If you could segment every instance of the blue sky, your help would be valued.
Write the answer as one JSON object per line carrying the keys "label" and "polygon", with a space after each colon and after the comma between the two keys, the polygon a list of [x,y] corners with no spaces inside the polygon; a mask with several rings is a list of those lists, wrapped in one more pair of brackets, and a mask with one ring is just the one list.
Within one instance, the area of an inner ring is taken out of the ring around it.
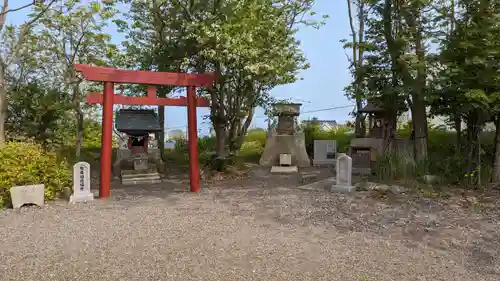
{"label": "blue sky", "polygon": [[[286,99],[290,98],[295,102],[303,102],[301,118],[303,120],[314,117],[327,120],[336,120],[340,122],[352,119],[349,115],[353,108],[347,108],[319,111],[318,110],[353,104],[345,98],[343,89],[351,80],[348,70],[348,63],[345,52],[339,40],[349,37],[349,27],[346,1],[332,0],[317,0],[314,10],[320,15],[325,14],[329,15],[325,25],[318,30],[313,28],[304,28],[298,32],[297,37],[301,42],[302,48],[312,68],[301,72],[300,77],[304,79],[292,84],[280,86],[272,90],[272,95],[279,99]],[[185,130],[187,123],[187,113],[186,108],[176,107],[167,107],[165,124],[168,128]],[[28,9],[8,14],[7,23],[12,24],[20,24],[27,20]],[[198,119],[200,134],[205,136],[209,131],[209,126],[201,117],[208,114],[208,109],[198,109]],[[266,128],[266,119],[262,110],[258,108],[252,127],[259,127]],[[117,45],[124,38],[111,27],[109,31]],[[16,0],[10,2],[11,9],[31,2],[31,0]],[[306,113],[309,111],[317,112]]]}

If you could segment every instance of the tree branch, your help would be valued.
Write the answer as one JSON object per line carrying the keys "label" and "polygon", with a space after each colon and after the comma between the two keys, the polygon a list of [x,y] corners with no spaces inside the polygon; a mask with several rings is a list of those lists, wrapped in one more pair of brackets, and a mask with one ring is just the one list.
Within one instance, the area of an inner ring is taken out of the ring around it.
{"label": "tree branch", "polygon": [[[51,0],[51,2],[46,6],[43,9],[38,15],[29,21],[23,24],[20,31],[19,37],[14,49],[10,58],[6,63],[6,65],[10,65],[13,61],[19,54],[21,48],[23,44],[24,38],[29,29],[33,23],[34,23],[44,15],[45,13],[56,0]],[[4,4],[5,3],[9,0],[4,0]],[[4,20],[5,22],[5,17]]]}
{"label": "tree branch", "polygon": [[18,11],[29,7],[35,4],[36,1],[35,0],[31,3],[25,5],[17,8],[9,9],[7,11],[7,4],[5,4],[7,2],[8,4],[8,0],[5,0],[4,2],[4,9],[3,7],[1,14],[0,12],[0,16],[5,16],[7,13],[12,12]]}

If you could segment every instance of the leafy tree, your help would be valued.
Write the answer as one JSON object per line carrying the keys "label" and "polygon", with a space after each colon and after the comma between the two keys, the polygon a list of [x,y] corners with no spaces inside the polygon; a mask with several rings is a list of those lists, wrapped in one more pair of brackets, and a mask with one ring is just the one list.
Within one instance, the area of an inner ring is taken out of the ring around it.
{"label": "leafy tree", "polygon": [[[43,42],[43,48],[38,49],[39,56],[48,58],[46,66],[52,71],[51,75],[53,83],[59,86],[67,92],[68,102],[73,110],[76,127],[76,154],[78,157],[83,143],[84,131],[84,110],[82,106],[85,91],[94,85],[82,82],[74,68],[75,64],[107,65],[117,49],[115,45],[110,43],[111,37],[104,33],[104,29],[116,12],[112,5],[101,5],[98,0],[89,3],[79,0],[65,0],[57,3],[41,17],[34,29],[39,42]],[[37,10],[47,8],[40,5]]]}
{"label": "leafy tree", "polygon": [[[4,49],[0,54],[0,145],[6,142],[5,133],[5,124],[7,117],[7,110],[8,104],[7,93],[8,91],[6,78],[9,68],[18,58],[20,53],[23,51],[24,41],[26,34],[30,32],[30,29],[37,20],[44,15],[44,14],[56,0],[52,0],[44,5],[40,2],[36,2],[39,6],[43,6],[45,8],[39,9],[38,13],[32,15],[31,19],[23,24],[20,28],[15,41],[11,42],[11,48],[7,50]],[[6,28],[6,20],[9,13],[14,12],[22,8],[30,7],[27,5],[20,8],[9,9],[9,0],[4,0],[3,5],[0,10],[0,41],[3,42],[6,29],[13,29],[11,28]],[[11,36],[12,32],[10,32]]]}
{"label": "leafy tree", "polygon": [[[142,1],[122,0],[122,3],[129,6],[128,12],[124,14],[126,20],[118,19],[114,21],[118,26],[120,31],[127,35],[127,39],[123,44],[126,55],[118,62],[118,66],[134,69],[172,72],[189,71],[185,61],[194,55],[196,45],[194,41],[186,39],[188,28],[187,30],[186,13],[181,2],[175,1]],[[165,106],[158,106],[158,113],[162,129],[157,138],[164,140],[164,133]],[[146,91],[146,87],[136,85],[134,86],[129,86],[125,94],[137,94],[141,95]],[[157,87],[157,95],[161,97],[167,97],[175,88],[169,86]],[[163,158],[164,148],[164,142],[160,141],[158,144]]]}
{"label": "leafy tree", "polygon": [[67,118],[67,113],[69,109],[69,105],[63,100],[65,95],[57,90],[45,88],[33,82],[26,85],[23,85],[10,91],[9,116],[9,132],[17,137],[22,136],[30,139],[34,139],[46,147],[56,145],[60,146],[65,144],[68,136],[65,129],[72,127]]}
{"label": "leafy tree", "polygon": [[[478,155],[480,155],[478,139],[484,125],[488,121],[492,120],[496,121],[500,113],[498,105],[500,94],[500,72],[498,68],[500,61],[500,48],[497,43],[500,39],[500,26],[499,22],[500,16],[498,12],[500,1],[481,1],[463,0],[458,3],[461,13],[454,23],[454,30],[443,43],[442,61],[446,66],[442,72],[449,80],[441,86],[447,93],[444,99],[452,109],[461,114],[467,123],[467,147],[466,154],[469,161],[468,170],[469,174],[478,164]],[[494,180],[500,180],[500,159],[497,159]],[[497,135],[500,128],[497,125]]]}
{"label": "leafy tree", "polygon": [[344,47],[354,47],[361,51],[362,62],[358,60],[358,64],[355,68],[355,81],[348,89],[351,93],[370,102],[385,109],[386,113],[386,120],[384,136],[384,149],[388,152],[392,152],[396,132],[398,115],[407,109],[406,101],[408,97],[408,91],[404,88],[402,59],[407,45],[406,35],[399,11],[395,9],[391,1],[363,1],[365,10],[364,17],[364,33],[363,44],[354,45],[349,43]]}
{"label": "leafy tree", "polygon": [[308,66],[296,40],[293,36],[296,30],[299,18],[311,8],[313,1],[243,1],[220,1],[215,3],[214,12],[209,21],[214,23],[209,25],[204,21],[195,22],[191,28],[190,37],[196,40],[201,48],[196,57],[197,64],[194,68],[205,71],[214,71],[221,76],[215,88],[207,93],[212,101],[211,114],[211,120],[216,132],[217,140],[216,150],[219,156],[224,156],[227,152],[237,153],[253,117],[255,106],[267,104],[269,97],[269,91],[277,85],[295,82],[298,71]]}
{"label": "leafy tree", "polygon": [[[363,106],[363,98],[365,97],[363,90],[365,86],[363,82],[363,71],[364,53],[367,46],[365,46],[365,22],[367,18],[367,7],[364,0],[347,0],[348,14],[349,22],[351,33],[351,41],[345,40],[340,41],[344,43],[344,48],[352,48],[352,54],[349,59],[354,80],[352,84],[345,89],[348,96],[356,101],[355,122],[355,135],[363,138],[366,133],[366,127],[363,116],[359,111]],[[358,25],[356,29],[353,13],[354,14],[353,6],[356,6],[357,23]]]}
{"label": "leafy tree", "polygon": [[318,23],[301,19],[311,8],[315,1],[308,0],[279,1],[267,0],[263,1],[252,0],[242,1],[230,0],[208,1],[130,1],[124,1],[131,6],[128,16],[132,24],[119,23],[129,36],[125,46],[134,59],[138,56],[137,63],[129,64],[136,68],[194,72],[204,72],[213,71],[220,74],[217,85],[210,91],[204,90],[199,93],[208,96],[212,102],[210,118],[214,127],[217,138],[216,152],[222,157],[229,152],[237,152],[252,120],[255,107],[266,104],[269,100],[269,91],[276,86],[295,81],[297,72],[308,66],[299,48],[297,40],[293,37],[298,24],[314,25]]}

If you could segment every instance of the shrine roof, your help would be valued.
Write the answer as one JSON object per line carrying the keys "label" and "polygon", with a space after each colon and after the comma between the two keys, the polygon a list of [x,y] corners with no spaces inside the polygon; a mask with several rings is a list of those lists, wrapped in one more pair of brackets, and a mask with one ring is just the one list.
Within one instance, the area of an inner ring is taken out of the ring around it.
{"label": "shrine roof", "polygon": [[154,110],[130,109],[122,109],[117,112],[115,124],[116,128],[119,132],[126,133],[132,135],[142,135],[150,133],[155,132],[161,131],[160,123],[157,115]]}
{"label": "shrine roof", "polygon": [[364,107],[359,110],[360,113],[373,113],[384,112],[385,110],[374,103],[372,102],[368,102]]}

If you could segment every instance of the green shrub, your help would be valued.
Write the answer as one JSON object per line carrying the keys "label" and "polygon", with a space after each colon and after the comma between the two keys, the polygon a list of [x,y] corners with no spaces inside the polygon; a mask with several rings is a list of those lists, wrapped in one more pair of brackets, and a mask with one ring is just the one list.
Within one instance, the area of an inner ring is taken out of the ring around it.
{"label": "green shrub", "polygon": [[239,156],[241,156],[245,161],[256,162],[260,159],[261,154],[262,154],[264,149],[264,145],[262,145],[262,143],[257,140],[252,140],[254,141],[247,141],[243,143],[240,152]]}
{"label": "green shrub", "polygon": [[261,147],[265,147],[266,142],[267,138],[267,131],[263,129],[252,129],[251,131],[250,129],[245,137],[244,142],[257,142],[259,143]]}
{"label": "green shrub", "polygon": [[[472,174],[467,174],[467,168],[468,160],[464,154],[467,144],[464,139],[462,140],[461,153],[457,155],[456,146],[456,133],[433,129],[429,129],[428,134],[428,160],[422,163],[414,163],[410,164],[406,156],[394,154],[385,156],[378,159],[375,169],[376,177],[382,180],[417,180],[422,178],[425,174],[438,175],[444,183],[449,184],[466,186],[473,185],[478,182],[476,177],[481,176],[481,183],[485,183],[489,182],[492,172],[491,168],[494,158],[494,132],[485,132],[480,135],[481,151],[481,167],[476,168]],[[398,137],[407,138],[411,135],[409,129],[398,130]]]}
{"label": "green shrub", "polygon": [[[215,150],[215,137],[211,136],[203,136],[205,137],[200,137],[198,140],[198,147],[199,153],[206,152],[211,152]],[[187,154],[188,148],[188,142],[186,139],[182,138],[178,138],[176,139],[172,139],[175,141],[175,145],[174,150],[180,152],[186,152]]]}
{"label": "green shrub", "polygon": [[213,152],[215,149],[216,140],[214,136],[204,136],[198,139],[198,148],[200,152]]}
{"label": "green shrub", "polygon": [[66,162],[60,159],[55,153],[43,151],[39,145],[28,142],[9,142],[0,148],[0,208],[10,204],[10,196],[9,189],[14,186],[36,184],[45,184],[45,199],[50,200],[59,195],[65,187],[70,186],[71,181],[70,170]]}

